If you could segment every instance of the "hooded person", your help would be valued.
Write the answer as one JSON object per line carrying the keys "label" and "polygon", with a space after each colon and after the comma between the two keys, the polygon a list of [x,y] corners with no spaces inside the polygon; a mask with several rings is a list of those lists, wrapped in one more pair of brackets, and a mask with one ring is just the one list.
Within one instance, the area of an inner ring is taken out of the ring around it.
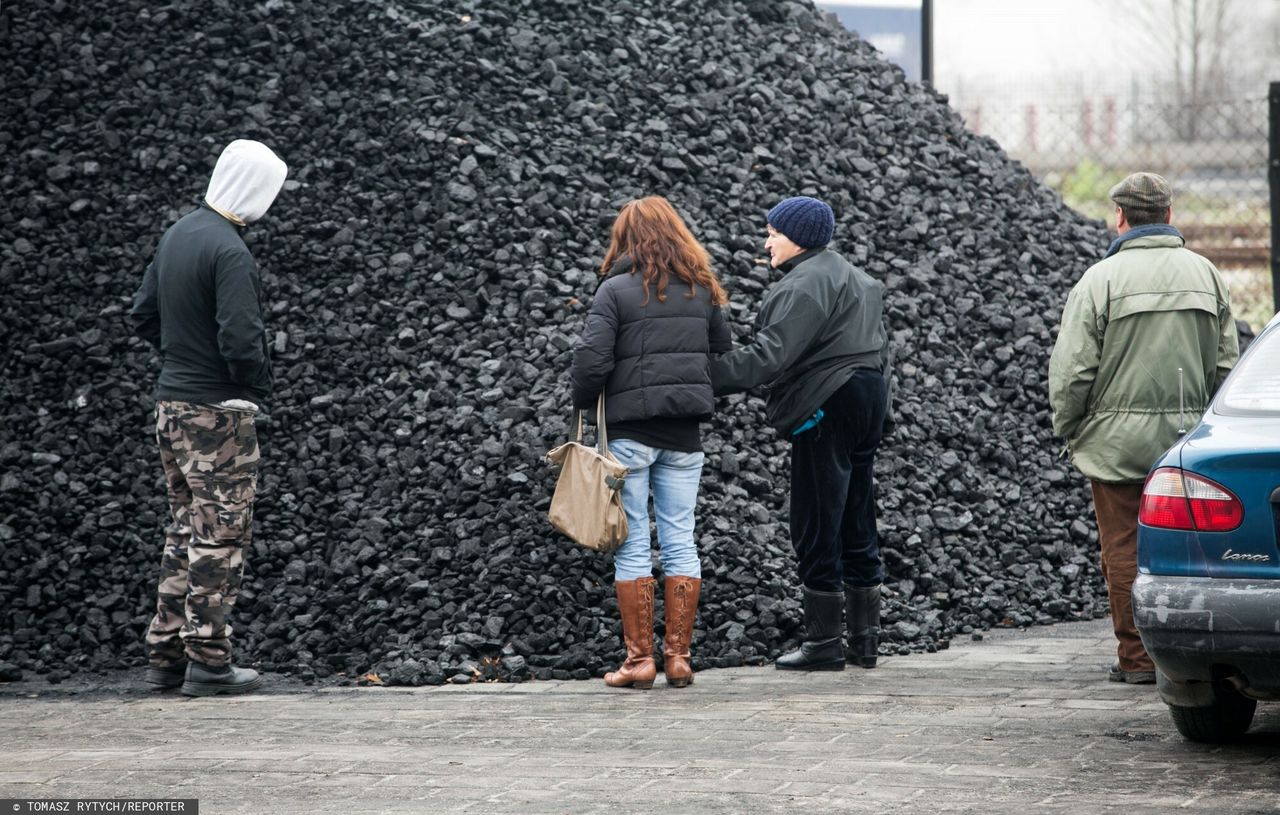
{"label": "hooded person", "polygon": [[[774,428],[791,442],[790,532],[802,585],[805,632],[800,649],[778,658],[776,668],[793,670],[843,670],[847,663],[871,669],[876,665],[879,641],[880,595],[883,576],[872,487],[875,454],[881,439],[887,408],[888,341],[883,318],[883,285],[828,247],[836,224],[830,205],[814,198],[801,196],[785,199],[768,212],[766,244],[773,266],[785,275],[765,292],[751,342],[712,359],[710,374],[717,396],[767,385],[767,415]],[[848,629],[849,651],[841,646],[842,612]]]}
{"label": "hooded person", "polygon": [[203,203],[168,229],[161,238],[135,297],[131,314],[136,334],[158,350],[162,362],[156,390],[156,431],[171,512],[161,564],[156,613],[145,637],[149,660],[145,682],[158,689],[181,687],[182,693],[192,696],[244,693],[260,686],[258,672],[232,666],[232,630],[229,619],[239,588],[250,534],[259,460],[255,415],[272,390],[273,378],[261,305],[261,285],[257,267],[240,233],[267,212],[285,183],[288,167],[264,143],[238,139],[226,146],[215,165]]}

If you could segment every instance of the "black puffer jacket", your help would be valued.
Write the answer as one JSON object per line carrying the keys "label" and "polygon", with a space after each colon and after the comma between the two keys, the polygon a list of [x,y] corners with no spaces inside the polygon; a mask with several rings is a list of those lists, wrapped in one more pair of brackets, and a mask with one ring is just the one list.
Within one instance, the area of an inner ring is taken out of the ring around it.
{"label": "black puffer jacket", "polygon": [[715,409],[709,370],[710,354],[727,352],[732,346],[732,338],[720,307],[712,304],[709,290],[697,286],[691,299],[688,284],[672,275],[665,290],[665,301],[659,301],[652,290],[646,304],[642,275],[631,272],[633,265],[628,257],[617,262],[596,292],[582,336],[574,350],[571,377],[574,407],[593,409],[602,386],[606,394],[606,421],[621,422],[658,418],[708,418]]}

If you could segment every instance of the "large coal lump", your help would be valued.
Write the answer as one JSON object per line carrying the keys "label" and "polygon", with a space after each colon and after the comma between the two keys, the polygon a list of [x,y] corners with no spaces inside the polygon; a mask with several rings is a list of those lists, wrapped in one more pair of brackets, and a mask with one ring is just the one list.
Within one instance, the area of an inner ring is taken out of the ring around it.
{"label": "large coal lump", "polygon": [[[30,677],[141,664],[167,510],[154,440],[151,392],[159,361],[128,329],[129,302],[161,232],[200,200],[217,152],[234,137],[263,139],[292,167],[276,207],[246,235],[264,275],[267,321],[280,386],[260,427],[264,459],[252,549],[234,618],[239,661],[302,676],[402,683],[598,676],[622,654],[609,560],[572,547],[545,523],[553,475],[539,457],[569,433],[567,364],[594,288],[612,214],[629,197],[668,195],[708,247],[731,295],[730,317],[741,340],[774,273],[762,260],[763,214],[782,197],[803,193],[828,199],[839,217],[834,246],[886,284],[895,357],[893,428],[879,454],[877,491],[888,579],[884,652],[929,651],[970,630],[1095,616],[1106,609],[1085,490],[1051,436],[1044,371],[1065,292],[1106,245],[1103,227],[1072,212],[989,139],[970,134],[942,96],[905,78],[870,47],[804,3],[785,0],[500,0],[376,2],[55,0],[0,6],[0,179],[0,623],[0,662]],[[706,581],[693,650],[696,668],[762,663],[794,645],[800,632],[799,595],[787,533],[788,445],[766,426],[759,394],[728,398],[708,431],[698,530]]]}

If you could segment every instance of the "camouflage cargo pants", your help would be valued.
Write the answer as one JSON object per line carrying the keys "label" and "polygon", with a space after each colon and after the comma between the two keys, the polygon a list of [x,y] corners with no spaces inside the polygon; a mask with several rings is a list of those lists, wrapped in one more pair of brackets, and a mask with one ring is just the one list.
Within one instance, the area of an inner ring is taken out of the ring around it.
{"label": "camouflage cargo pants", "polygon": [[242,579],[245,551],[250,541],[253,503],[257,482],[259,451],[253,414],[185,402],[165,401],[157,403],[157,437],[172,517],[167,532],[159,579],[157,609],[146,638],[151,665],[169,666],[186,657],[215,667],[230,663],[232,629],[228,621]]}

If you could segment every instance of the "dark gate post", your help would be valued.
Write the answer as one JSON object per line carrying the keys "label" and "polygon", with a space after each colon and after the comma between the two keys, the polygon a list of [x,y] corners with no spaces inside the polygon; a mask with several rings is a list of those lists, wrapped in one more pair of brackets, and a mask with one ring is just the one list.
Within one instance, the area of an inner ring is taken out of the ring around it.
{"label": "dark gate post", "polygon": [[1280,312],[1280,82],[1271,82],[1269,90],[1269,160],[1268,173],[1270,192],[1270,217],[1271,221],[1270,240],[1270,254],[1273,295],[1273,303],[1276,311]]}
{"label": "dark gate post", "polygon": [[[934,80],[933,71],[933,0],[922,0],[921,13],[921,81],[932,85]],[[1273,94],[1275,91],[1275,85],[1273,85]]]}

